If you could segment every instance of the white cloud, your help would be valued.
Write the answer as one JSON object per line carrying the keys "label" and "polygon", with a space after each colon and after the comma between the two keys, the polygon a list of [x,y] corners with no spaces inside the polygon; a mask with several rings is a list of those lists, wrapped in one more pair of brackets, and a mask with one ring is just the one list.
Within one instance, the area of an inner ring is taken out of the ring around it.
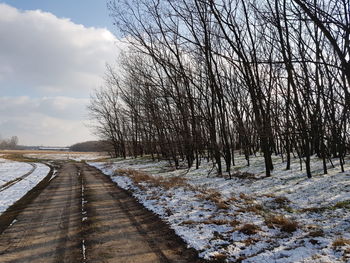
{"label": "white cloud", "polygon": [[117,50],[116,45],[118,40],[107,29],[95,28],[87,28],[82,25],[75,24],[69,20],[57,18],[52,14],[40,11],[26,11],[22,12],[5,4],[0,4],[0,33],[1,37],[0,46],[0,81],[4,82],[9,87],[21,88],[21,86],[31,87],[41,93],[49,93],[57,95],[70,94],[77,96],[82,92],[88,92],[100,84],[106,61],[113,62],[116,56]]}
{"label": "white cloud", "polygon": [[81,25],[75,24],[68,19],[59,18],[52,14],[38,10],[34,11],[22,11],[5,4],[0,4],[0,91],[0,125],[0,134],[4,137],[14,135],[20,136],[20,142],[26,144],[66,145],[92,138],[82,121],[86,118],[86,106],[89,96],[94,89],[102,85],[106,62],[113,63],[117,57],[121,44],[109,30],[101,28],[88,28]]}
{"label": "white cloud", "polygon": [[45,97],[33,99],[27,96],[19,97],[0,97],[0,116],[2,116],[0,123],[0,130],[4,137],[11,135],[17,135],[20,139],[20,143],[32,145],[70,145],[76,142],[89,139],[93,139],[85,124],[86,116],[87,118],[85,109],[88,99],[84,98],[79,99],[67,97]]}

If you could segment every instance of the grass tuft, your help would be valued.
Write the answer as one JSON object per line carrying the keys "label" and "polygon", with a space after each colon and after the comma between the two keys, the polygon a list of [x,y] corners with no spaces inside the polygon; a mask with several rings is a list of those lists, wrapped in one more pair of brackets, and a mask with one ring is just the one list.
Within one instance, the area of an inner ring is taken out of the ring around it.
{"label": "grass tuft", "polygon": [[254,224],[250,223],[249,223],[247,224],[246,224],[239,228],[239,231],[247,235],[251,235],[255,234],[260,231],[260,227]]}
{"label": "grass tuft", "polygon": [[299,226],[297,221],[290,219],[289,219],[282,215],[271,215],[273,216],[268,216],[265,218],[265,222],[268,227],[274,227],[276,226],[280,228],[282,230],[280,231],[291,233],[297,230]]}
{"label": "grass tuft", "polygon": [[337,239],[333,241],[332,246],[336,248],[343,247],[343,246],[350,245],[350,239],[346,239],[342,237],[338,237]]}
{"label": "grass tuft", "polygon": [[274,202],[282,206],[283,206],[289,203],[290,202],[289,199],[283,196],[279,196],[275,198],[274,197]]}
{"label": "grass tuft", "polygon": [[213,255],[213,257],[212,257],[214,262],[217,263],[222,263],[226,262],[227,257],[228,256],[222,253],[215,253],[217,254]]}

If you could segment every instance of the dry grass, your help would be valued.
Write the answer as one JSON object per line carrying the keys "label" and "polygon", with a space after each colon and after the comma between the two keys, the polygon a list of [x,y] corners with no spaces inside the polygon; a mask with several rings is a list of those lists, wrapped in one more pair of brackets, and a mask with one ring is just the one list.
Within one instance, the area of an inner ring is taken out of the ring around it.
{"label": "dry grass", "polygon": [[227,257],[228,256],[222,253],[218,253],[214,255],[213,258],[214,262],[217,263],[226,262]]}
{"label": "dry grass", "polygon": [[252,204],[250,205],[249,205],[245,207],[241,207],[241,208],[236,211],[238,212],[243,212],[241,213],[250,212],[257,214],[262,214],[264,211],[264,207],[262,205],[258,204]]}
{"label": "dry grass", "polygon": [[249,238],[243,241],[246,246],[249,246],[253,245],[259,241],[259,239],[255,238]]}
{"label": "dry grass", "polygon": [[69,154],[67,153],[71,154],[73,153],[80,154],[93,153],[91,152],[75,152],[59,151],[55,151],[37,150],[0,150],[0,154]]}
{"label": "dry grass", "polygon": [[338,237],[337,239],[333,241],[332,246],[336,248],[346,246],[346,245],[350,245],[350,239],[346,239],[342,237]]}
{"label": "dry grass", "polygon": [[227,202],[237,202],[238,200],[238,199],[233,193],[231,197],[227,199]]}
{"label": "dry grass", "polygon": [[136,184],[140,187],[142,187],[141,183],[145,182],[153,186],[157,187],[161,187],[164,189],[168,190],[172,188],[179,187],[183,187],[190,190],[196,190],[202,192],[196,196],[198,198],[213,202],[217,207],[217,208],[222,210],[226,210],[230,208],[229,203],[223,199],[222,195],[218,192],[213,190],[203,189],[195,189],[189,184],[187,182],[185,178],[180,176],[174,177],[153,176],[141,171],[132,169],[115,169],[115,175],[122,174],[130,177],[133,181]]}
{"label": "dry grass", "polygon": [[274,202],[280,205],[281,206],[283,206],[289,203],[290,203],[289,199],[283,196],[279,196],[275,198],[274,197]]}
{"label": "dry grass", "polygon": [[322,229],[318,228],[316,228],[312,229],[309,233],[309,236],[312,237],[320,237],[324,236],[324,231]]}
{"label": "dry grass", "polygon": [[200,223],[193,220],[187,220],[185,221],[184,221],[180,224],[184,225],[188,225],[196,224]]}
{"label": "dry grass", "polygon": [[338,202],[336,204],[328,206],[320,207],[312,207],[300,209],[299,212],[306,212],[317,213],[321,213],[327,210],[345,209],[346,209],[350,208],[350,200],[346,200]]}
{"label": "dry grass", "polygon": [[242,172],[239,171],[232,173],[232,176],[235,177],[242,179],[257,179],[255,175],[255,174],[247,172]]}
{"label": "dry grass", "polygon": [[302,212],[306,212],[317,213],[321,213],[325,211],[327,209],[324,207],[311,207],[307,208],[304,208],[297,211]]}
{"label": "dry grass", "polygon": [[229,209],[229,204],[225,201],[220,193],[216,191],[210,190],[205,197],[206,200],[211,201],[216,205],[218,209],[226,210]]}
{"label": "dry grass", "polygon": [[185,178],[181,177],[171,177],[167,178],[162,176],[153,176],[141,171],[136,170],[132,169],[117,169],[116,171],[115,169],[115,174],[121,174],[129,176],[134,182],[135,184],[140,185],[140,184],[145,182],[152,185],[152,186],[161,187],[168,190],[172,188],[179,187],[187,187],[188,185]]}
{"label": "dry grass", "polygon": [[296,220],[289,219],[282,215],[272,215],[266,217],[265,220],[266,225],[271,228],[276,226],[280,228],[282,232],[283,231],[286,232],[291,233],[297,230],[299,226]]}
{"label": "dry grass", "polygon": [[334,209],[343,208],[350,208],[350,200],[345,200],[343,201],[338,202],[334,205]]}
{"label": "dry grass", "polygon": [[221,194],[221,193],[218,192],[213,190],[207,190],[201,191],[201,194],[196,195],[197,198],[213,202],[217,207],[219,209],[226,210],[230,208],[228,201],[224,200],[224,199]]}
{"label": "dry grass", "polygon": [[235,227],[236,227],[241,223],[237,220],[233,220],[230,222],[230,226]]}
{"label": "dry grass", "polygon": [[252,201],[254,199],[252,197],[244,193],[240,193],[239,196],[241,199],[248,201]]}
{"label": "dry grass", "polygon": [[41,160],[42,159],[32,158],[24,157],[23,154],[17,153],[11,153],[9,154],[5,154],[1,156],[1,158],[13,161],[22,162],[40,162]]}
{"label": "dry grass", "polygon": [[250,223],[246,224],[243,225],[243,226],[239,228],[239,231],[247,235],[251,235],[255,234],[260,231],[260,227],[254,224]]}
{"label": "dry grass", "polygon": [[174,177],[166,178],[163,177],[162,186],[167,189],[173,188],[176,187],[187,187],[188,184],[187,183],[185,178],[178,176]]}
{"label": "dry grass", "polygon": [[202,221],[187,220],[182,222],[181,224],[184,225],[200,224],[204,224],[225,225],[229,225],[233,227],[235,227],[240,224],[240,222],[235,220],[219,219],[209,218],[209,219]]}
{"label": "dry grass", "polygon": [[207,224],[223,225],[227,225],[231,223],[230,222],[229,220],[219,219],[209,219],[207,220],[206,220],[200,223]]}

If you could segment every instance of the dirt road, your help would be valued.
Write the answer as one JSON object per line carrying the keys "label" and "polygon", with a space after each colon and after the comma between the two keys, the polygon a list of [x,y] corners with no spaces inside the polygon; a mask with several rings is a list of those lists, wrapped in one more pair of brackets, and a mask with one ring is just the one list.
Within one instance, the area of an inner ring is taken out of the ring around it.
{"label": "dirt road", "polygon": [[187,249],[182,241],[170,230],[168,226],[134,200],[127,192],[115,186],[109,179],[94,168],[82,163],[65,163],[60,170],[57,177],[24,209],[18,215],[15,221],[0,236],[0,262],[14,263],[27,262],[44,263],[59,262],[113,262],[134,263],[199,262],[194,251]]}

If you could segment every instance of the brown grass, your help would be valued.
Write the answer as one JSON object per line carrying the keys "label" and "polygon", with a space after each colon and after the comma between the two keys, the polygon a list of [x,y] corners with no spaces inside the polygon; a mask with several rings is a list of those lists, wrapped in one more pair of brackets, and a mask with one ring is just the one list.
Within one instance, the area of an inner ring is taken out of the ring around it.
{"label": "brown grass", "polygon": [[338,247],[342,247],[348,245],[350,245],[350,239],[346,239],[342,237],[338,237],[337,239],[333,241],[332,246],[336,248]]}
{"label": "brown grass", "polygon": [[253,198],[250,196],[244,193],[240,193],[239,196],[240,198],[246,200],[251,201]]}
{"label": "brown grass", "polygon": [[289,219],[282,215],[273,215],[265,218],[265,222],[268,227],[274,227],[276,226],[280,228],[281,230],[282,231],[290,233],[296,231],[299,226],[296,220]]}
{"label": "brown grass", "polygon": [[185,178],[181,177],[171,177],[167,178],[162,176],[152,176],[144,172],[132,169],[117,169],[116,171],[115,169],[115,174],[123,174],[128,176],[138,185],[144,182],[151,184],[151,185],[161,187],[168,190],[169,189],[177,187],[187,187],[187,183]]}
{"label": "brown grass", "polygon": [[316,229],[316,230],[309,232],[309,236],[312,237],[320,237],[324,236],[324,231],[321,229]]}
{"label": "brown grass", "polygon": [[237,220],[233,220],[230,222],[230,226],[235,227],[239,225],[241,223]]}
{"label": "brown grass", "polygon": [[310,208],[305,208],[298,210],[301,212],[306,212],[317,213],[321,213],[325,211],[327,209],[324,207],[308,207]]}
{"label": "brown grass", "polygon": [[283,205],[285,205],[289,203],[290,202],[289,199],[283,196],[279,196],[275,198],[274,201],[276,203],[282,206]]}
{"label": "brown grass", "polygon": [[239,228],[239,231],[247,235],[251,235],[256,234],[259,230],[260,232],[260,227],[254,224],[250,223],[246,224]]}
{"label": "brown grass", "polygon": [[226,262],[227,257],[228,256],[222,253],[218,253],[214,255],[213,258],[214,262],[217,263]]}
{"label": "brown grass", "polygon": [[196,195],[197,198],[213,202],[217,207],[219,209],[226,210],[230,208],[230,206],[228,202],[224,200],[221,194],[221,193],[218,192],[213,190],[205,190],[200,194]]}
{"label": "brown grass", "polygon": [[255,176],[255,174],[247,172],[242,172],[238,171],[233,173],[232,172],[232,176],[242,179],[258,179]]}
{"label": "brown grass", "polygon": [[264,208],[262,205],[258,204],[251,204],[253,205],[249,205],[245,207],[241,207],[241,208],[236,211],[238,212],[251,212],[257,214],[261,214],[263,212]]}
{"label": "brown grass", "polygon": [[[157,187],[161,187],[168,190],[172,188],[179,187],[183,187],[190,190],[194,190],[192,186],[188,184],[185,178],[180,176],[174,177],[152,176],[144,172],[138,170],[130,169],[117,169],[114,174],[116,175],[121,174],[129,176],[134,182],[136,184],[140,187],[142,187],[141,183],[145,182]],[[218,192],[213,190],[203,189],[196,189],[202,193],[198,194],[197,197],[204,200],[211,201],[216,205],[218,209],[226,210],[230,207],[228,203],[223,199],[222,195]]]}
{"label": "brown grass", "polygon": [[180,224],[185,225],[190,225],[200,223],[192,220],[187,220],[185,221],[184,221]]}
{"label": "brown grass", "polygon": [[254,238],[249,238],[245,240],[244,239],[244,244],[247,246],[249,246],[253,245],[259,241],[258,239]]}
{"label": "brown grass", "polygon": [[204,221],[201,223],[208,224],[223,225],[228,225],[232,222],[231,221],[222,219],[208,219]]}

